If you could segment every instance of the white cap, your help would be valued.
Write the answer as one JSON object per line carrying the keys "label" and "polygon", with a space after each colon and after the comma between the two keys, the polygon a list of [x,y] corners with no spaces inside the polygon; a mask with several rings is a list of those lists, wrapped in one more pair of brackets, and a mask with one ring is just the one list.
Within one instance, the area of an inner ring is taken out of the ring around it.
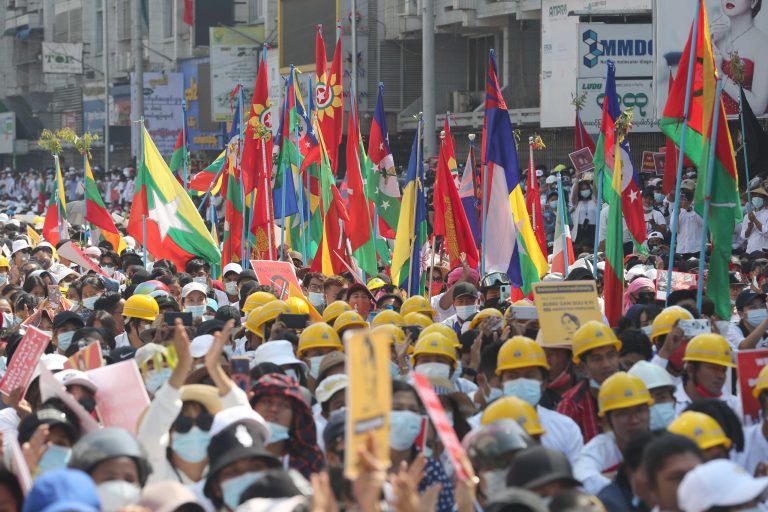
{"label": "white cap", "polygon": [[73,269],[59,264],[59,271],[51,274],[54,279],[56,279],[57,283],[60,282],[67,277],[71,275],[79,276],[80,274]]}
{"label": "white cap", "polygon": [[136,240],[131,236],[126,236],[123,238],[125,242],[128,249],[135,249],[136,245]]}
{"label": "white cap", "polygon": [[256,425],[262,433],[265,441],[269,436],[269,429],[267,423],[261,415],[248,406],[242,405],[239,405],[223,409],[214,416],[209,435],[214,436],[232,424],[239,421],[249,421]]}
{"label": "white cap", "polygon": [[676,385],[668,371],[658,365],[642,360],[633,365],[628,372],[630,374],[640,378],[649,390],[660,387],[675,387]]}
{"label": "white cap", "polygon": [[135,354],[134,358],[137,364],[140,364],[153,359],[156,354],[160,354],[164,357],[167,356],[167,351],[166,347],[160,345],[155,343],[147,343],[138,349]]}
{"label": "white cap", "polygon": [[552,175],[551,175],[547,177],[545,181],[546,184],[552,184],[556,183],[557,179],[556,176]]}
{"label": "white cap", "polygon": [[33,373],[33,380],[40,376],[40,368],[44,367],[52,372],[63,370],[67,361],[66,357],[57,353],[45,354],[41,356],[37,364]]}
{"label": "white cap", "polygon": [[323,379],[318,385],[315,391],[315,395],[318,402],[322,404],[331,399],[332,396],[339,391],[348,388],[349,379],[346,374],[335,374]]}
{"label": "white cap", "polygon": [[677,490],[678,503],[681,509],[687,512],[703,512],[717,506],[726,507],[744,504],[765,496],[768,489],[768,477],[754,478],[738,464],[726,459],[716,459],[697,466],[686,474]]}
{"label": "white cap", "polygon": [[74,385],[79,385],[84,387],[95,393],[97,390],[96,384],[89,378],[87,374],[79,370],[71,369],[66,369],[54,374],[54,376],[58,382],[65,386]]}
{"label": "white cap", "polygon": [[93,258],[98,258],[100,257],[102,253],[100,249],[98,247],[94,246],[89,246],[83,251],[85,255],[86,255]]}
{"label": "white cap", "polygon": [[200,292],[207,296],[208,290],[207,285],[200,283],[194,282],[190,282],[183,287],[181,292],[182,298],[186,298],[191,292],[196,291]]}
{"label": "white cap", "polygon": [[664,235],[661,233],[657,231],[653,231],[655,232],[651,232],[648,236],[648,239],[664,239]]}
{"label": "white cap", "polygon": [[243,270],[242,266],[237,263],[233,262],[229,263],[229,264],[225,265],[222,271],[222,276],[226,276],[228,272],[234,272],[238,274],[240,274]]}
{"label": "white cap", "polygon": [[535,171],[536,177],[541,177],[545,174],[544,173],[542,169],[538,169]]}
{"label": "white cap", "polygon": [[41,241],[34,249],[35,250],[42,248],[47,248],[51,250],[52,253],[54,249],[54,247],[49,242],[45,241]]}
{"label": "white cap", "polygon": [[192,341],[190,345],[190,353],[193,358],[199,358],[205,356],[208,352],[214,341],[214,337],[210,334],[206,334],[195,337]]}
{"label": "white cap", "polygon": [[307,368],[305,363],[295,357],[293,346],[288,340],[275,340],[266,342],[259,346],[254,352],[251,364],[252,368],[262,363],[269,362],[279,366],[290,365],[300,365],[306,373]]}
{"label": "white cap", "polygon": [[[654,266],[638,264],[629,269],[626,273],[626,281],[630,281],[637,277],[644,277],[655,280],[655,271]],[[654,271],[652,274],[651,271]],[[653,277],[650,276],[653,275]]]}
{"label": "white cap", "polygon": [[31,248],[27,240],[25,239],[21,239],[13,241],[12,246],[12,255],[22,250]]}

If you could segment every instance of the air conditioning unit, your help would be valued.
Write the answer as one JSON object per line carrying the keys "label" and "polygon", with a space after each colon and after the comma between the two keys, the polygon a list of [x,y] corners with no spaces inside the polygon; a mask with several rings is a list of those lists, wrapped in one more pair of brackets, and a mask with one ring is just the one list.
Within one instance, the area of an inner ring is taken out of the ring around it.
{"label": "air conditioning unit", "polygon": [[451,101],[452,111],[456,113],[470,112],[471,98],[471,94],[467,91],[451,91]]}

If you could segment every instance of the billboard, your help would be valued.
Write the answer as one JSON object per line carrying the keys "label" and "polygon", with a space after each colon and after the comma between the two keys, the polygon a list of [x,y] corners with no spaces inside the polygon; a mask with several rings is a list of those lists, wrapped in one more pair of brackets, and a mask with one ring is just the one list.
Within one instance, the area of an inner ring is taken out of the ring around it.
{"label": "billboard", "polygon": [[[653,104],[654,97],[653,90],[653,79],[616,79],[616,85],[617,93],[622,111],[627,108],[633,108],[632,132],[649,132],[658,131]],[[578,94],[586,93],[586,100],[581,113],[581,120],[589,133],[599,133],[602,116],[602,108],[604,93],[604,78],[586,78],[577,80],[577,88]]]}
{"label": "billboard", "polygon": [[64,43],[42,42],[42,69],[43,73],[52,73],[83,74],[83,43]]}
{"label": "billboard", "polygon": [[579,26],[577,43],[579,52],[578,63],[578,77],[583,78],[591,78],[604,77],[606,72],[605,62],[610,59],[616,64],[616,77],[653,77],[653,30],[651,24],[625,24],[581,23]]}
{"label": "billboard", "polygon": [[[182,73],[145,72],[143,76],[144,80],[144,124],[161,154],[165,156],[171,155],[183,123],[182,108],[181,109],[184,90],[184,81]],[[135,105],[135,75],[131,72],[131,106]],[[138,130],[132,130],[132,142],[133,154],[136,154]],[[136,113],[132,107],[131,119],[137,119]]]}
{"label": "billboard", "polygon": [[14,144],[16,137],[16,131],[15,112],[4,112],[0,114],[0,154],[12,154],[14,151]]}
{"label": "billboard", "polygon": [[220,122],[231,121],[233,114],[232,108],[237,99],[233,101],[230,97],[231,93],[239,83],[244,87],[244,103],[250,103],[257,74],[260,54],[264,39],[264,26],[256,27],[214,27],[210,28],[211,98],[212,104],[211,113],[213,121]]}
{"label": "billboard", "polygon": [[[730,67],[732,53],[737,52],[744,63],[744,78],[743,85],[747,99],[756,116],[765,118],[768,114],[768,20],[767,9],[760,9],[754,16],[751,8],[754,2],[741,1],[723,2],[719,0],[705,0],[717,69],[723,78],[723,96],[727,115],[738,115],[739,88]],[[656,0],[655,17],[657,118],[661,116],[667,97],[670,71],[675,75],[677,71],[677,66],[690,31],[694,15],[696,2]]]}
{"label": "billboard", "polygon": [[[211,96],[209,75],[210,71],[209,57],[202,57],[183,60],[181,64],[181,71],[184,76],[184,96],[186,103],[187,137],[190,151],[209,150],[219,150],[222,146],[222,131],[221,124],[212,121],[210,112]],[[249,97],[246,101],[250,101]]]}

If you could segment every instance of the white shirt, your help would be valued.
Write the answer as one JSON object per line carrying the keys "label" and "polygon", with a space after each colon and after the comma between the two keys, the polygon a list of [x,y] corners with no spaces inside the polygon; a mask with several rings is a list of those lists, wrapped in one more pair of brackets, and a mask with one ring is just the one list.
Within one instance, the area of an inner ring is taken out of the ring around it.
{"label": "white shirt", "polygon": [[435,323],[442,322],[448,318],[456,313],[452,301],[449,307],[445,309],[441,308],[439,303],[441,298],[443,297],[444,293],[436,295],[431,298],[431,306],[436,312],[434,320]]}
{"label": "white shirt", "polygon": [[703,227],[703,219],[694,211],[680,210],[677,228],[677,244],[675,250],[676,254],[698,253],[700,250]]}
{"label": "white shirt", "polygon": [[[746,250],[747,254],[768,248],[768,209],[764,208],[753,212],[762,227],[762,230],[758,230],[757,226],[753,224],[746,214],[745,214],[742,226],[741,236],[747,240]],[[746,233],[749,226],[753,226],[751,233],[747,238]]]}
{"label": "white shirt", "polygon": [[575,465],[576,461],[584,446],[583,441],[583,437],[579,427],[572,419],[558,412],[537,405],[536,410],[542,426],[545,432],[541,439],[542,446],[562,452],[566,455],[571,465]]}
{"label": "white shirt", "polygon": [[615,471],[618,465],[623,461],[623,457],[617,446],[613,431],[600,434],[593,438],[585,445],[575,463],[573,469],[574,477],[581,482],[584,489],[590,494],[596,495],[605,487],[610,484],[612,480],[603,475],[603,471]]}
{"label": "white shirt", "polygon": [[651,224],[651,221],[657,225],[666,225],[666,221],[664,217],[661,212],[657,210],[652,208],[649,212],[644,212],[644,217],[646,225],[647,234],[649,234],[657,229]]}
{"label": "white shirt", "polygon": [[[600,223],[598,237],[598,242],[605,240],[607,228],[609,207],[605,202],[600,214]],[[631,238],[625,221],[623,219],[623,243],[631,242]]]}
{"label": "white shirt", "polygon": [[115,336],[115,348],[117,348],[125,346],[130,346],[130,340],[129,340],[127,332],[123,332]]}
{"label": "white shirt", "polygon": [[768,441],[763,434],[762,429],[763,425],[762,422],[755,425],[744,428],[744,447],[743,451],[739,453],[734,451],[731,452],[731,459],[745,469],[751,475],[753,475],[757,466],[761,462],[768,462]]}
{"label": "white shirt", "polygon": [[[676,402],[676,415],[680,415],[692,401],[685,390],[682,381],[677,386],[674,395]],[[731,394],[724,391],[719,399],[723,401],[736,413],[739,418],[743,420],[743,416],[741,402],[739,398]],[[727,379],[724,385],[724,389],[728,387],[729,379]]]}

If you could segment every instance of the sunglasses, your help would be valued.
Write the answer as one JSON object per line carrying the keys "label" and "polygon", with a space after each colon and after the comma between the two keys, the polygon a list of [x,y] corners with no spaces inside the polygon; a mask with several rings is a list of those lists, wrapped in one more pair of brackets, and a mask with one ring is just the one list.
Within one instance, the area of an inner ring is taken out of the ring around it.
{"label": "sunglasses", "polygon": [[209,431],[212,425],[213,420],[213,416],[207,413],[203,412],[195,418],[183,415],[181,415],[173,422],[173,430],[180,433],[185,433],[190,431],[193,426],[197,426],[204,431]]}

